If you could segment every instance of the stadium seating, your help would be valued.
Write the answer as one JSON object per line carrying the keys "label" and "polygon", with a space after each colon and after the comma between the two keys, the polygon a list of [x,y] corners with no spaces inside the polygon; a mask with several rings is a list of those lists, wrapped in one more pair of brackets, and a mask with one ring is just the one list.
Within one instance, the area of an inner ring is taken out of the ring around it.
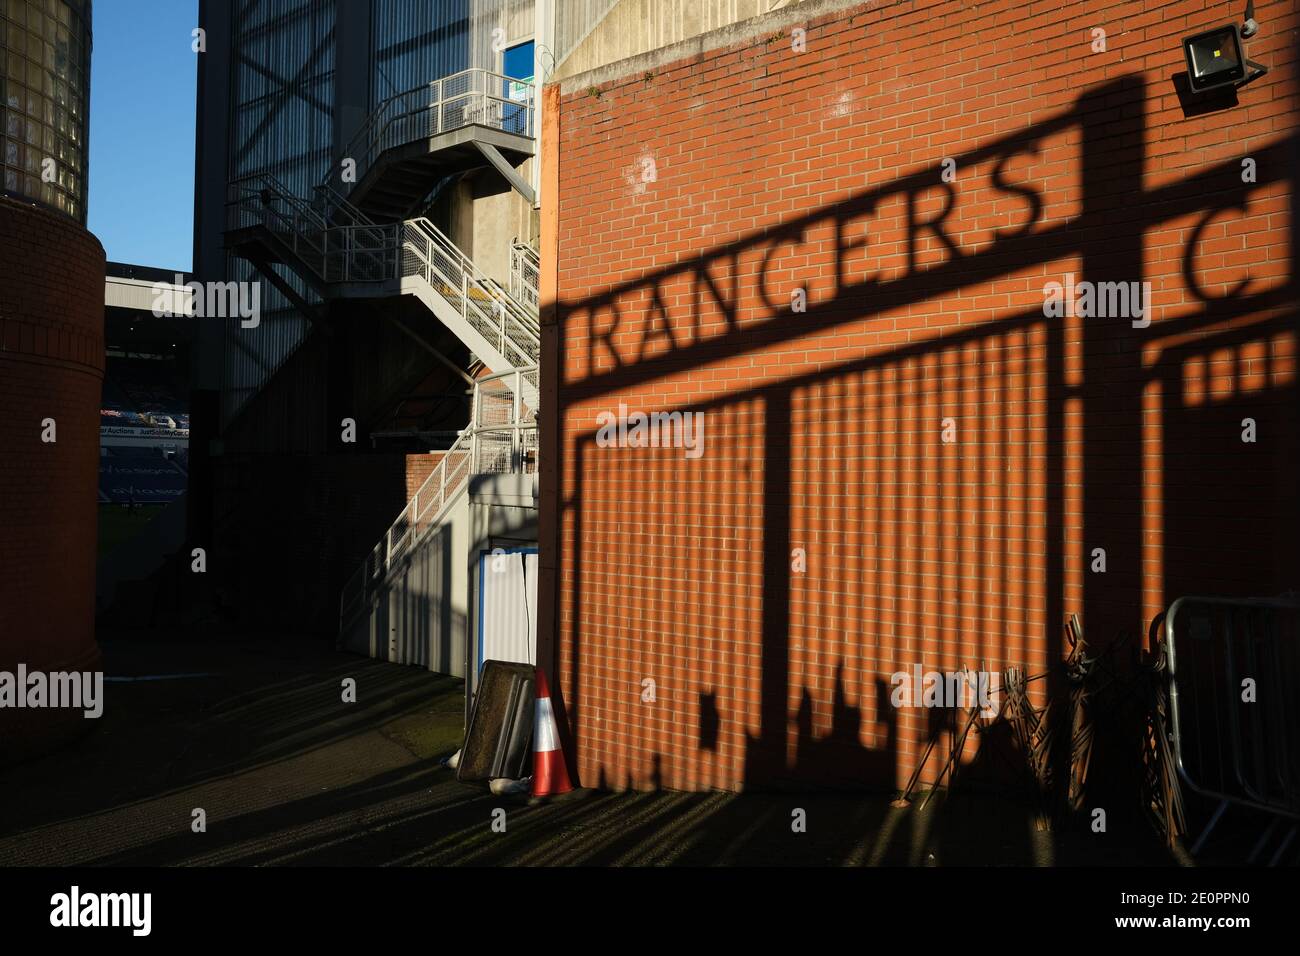
{"label": "stadium seating", "polygon": [[101,427],[145,427],[189,430],[189,419],[184,388],[178,384],[168,363],[153,360],[110,358],[105,375],[101,413]]}

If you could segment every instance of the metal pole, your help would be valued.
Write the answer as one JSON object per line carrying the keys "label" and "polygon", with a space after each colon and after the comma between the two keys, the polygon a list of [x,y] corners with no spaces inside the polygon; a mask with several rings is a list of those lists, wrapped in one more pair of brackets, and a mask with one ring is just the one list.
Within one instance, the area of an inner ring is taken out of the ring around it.
{"label": "metal pole", "polygon": [[522,472],[522,454],[520,426],[522,406],[521,393],[523,378],[523,372],[517,369],[514,373],[512,412],[512,471],[516,473]]}

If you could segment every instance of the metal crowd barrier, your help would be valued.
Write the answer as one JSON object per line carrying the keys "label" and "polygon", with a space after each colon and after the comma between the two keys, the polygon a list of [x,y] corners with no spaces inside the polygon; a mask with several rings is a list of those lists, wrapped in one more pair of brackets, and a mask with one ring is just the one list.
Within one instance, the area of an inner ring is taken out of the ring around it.
{"label": "metal crowd barrier", "polygon": [[1300,596],[1290,594],[1274,599],[1181,597],[1171,605],[1165,617],[1173,743],[1179,776],[1191,790],[1218,802],[1215,811],[1191,852],[1198,853],[1231,804],[1270,814],[1272,821],[1249,855],[1252,863],[1281,829],[1280,844],[1269,862],[1277,863],[1296,836],[1300,810]]}

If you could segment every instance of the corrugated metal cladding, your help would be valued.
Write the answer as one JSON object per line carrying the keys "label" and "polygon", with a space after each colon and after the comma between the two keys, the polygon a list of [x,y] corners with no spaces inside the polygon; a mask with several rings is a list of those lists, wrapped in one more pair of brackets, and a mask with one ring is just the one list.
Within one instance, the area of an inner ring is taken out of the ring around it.
{"label": "corrugated metal cladding", "polygon": [[[337,43],[350,40],[334,34],[338,3],[363,4],[368,0],[240,0],[235,12],[232,62],[230,179],[258,172],[268,172],[297,195],[309,197],[330,163],[334,116],[333,87]],[[371,103],[471,67],[501,70],[501,51],[493,49],[494,39],[503,38],[506,45],[531,37],[534,27],[534,0],[369,0],[372,72],[370,90]],[[300,343],[308,325],[269,283],[261,284],[261,324],[252,330],[227,322],[223,386],[223,426],[248,401]],[[257,275],[245,260],[229,257],[226,277],[238,281],[253,281]],[[316,298],[291,270],[275,268],[311,302]]]}
{"label": "corrugated metal cladding", "polygon": [[[241,3],[234,26],[232,65],[232,104],[229,179],[259,172],[269,173],[295,194],[309,198],[313,186],[321,181],[329,163],[333,126],[333,89],[336,0],[253,0]],[[261,282],[261,323],[255,328],[242,328],[238,322],[227,321],[223,389],[223,425],[231,418],[299,344],[309,325],[269,283]],[[258,277],[249,262],[231,256],[227,275],[237,281],[255,281]],[[288,269],[276,268],[309,302],[316,299],[303,282]]]}
{"label": "corrugated metal cladding", "polygon": [[375,74],[372,89],[372,105],[393,95],[469,68],[501,69],[501,52],[493,49],[494,31],[499,28],[504,42],[509,43],[532,35],[534,0],[441,0],[435,3],[418,3],[411,0],[372,0]]}
{"label": "corrugated metal cladding", "polygon": [[481,552],[479,564],[480,613],[475,644],[475,667],[472,683],[476,685],[481,662],[492,660],[536,664],[538,554],[535,550],[527,549],[501,553]]}
{"label": "corrugated metal cladding", "polygon": [[434,3],[413,3],[408,0],[374,0],[372,7],[372,30],[375,70],[371,91],[372,105],[391,96],[470,67],[470,0],[440,0]]}

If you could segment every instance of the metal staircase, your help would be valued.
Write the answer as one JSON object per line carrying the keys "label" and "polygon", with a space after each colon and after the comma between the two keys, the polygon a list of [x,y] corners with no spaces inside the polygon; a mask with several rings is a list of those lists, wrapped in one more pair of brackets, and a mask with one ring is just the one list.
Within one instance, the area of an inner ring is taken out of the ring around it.
{"label": "metal staircase", "polygon": [[391,96],[378,105],[345,148],[340,162],[334,164],[322,185],[348,197],[353,205],[368,215],[381,220],[405,219],[428,192],[432,182],[447,174],[493,165],[517,188],[515,168],[534,153],[535,91],[533,85],[482,69],[470,69]]}
{"label": "metal staircase", "polygon": [[440,527],[453,507],[466,494],[472,474],[528,474],[537,472],[537,409],[525,405],[520,396],[538,389],[538,371],[535,365],[478,379],[474,391],[470,424],[451,447],[441,454],[442,458],[382,538],[345,584],[340,599],[340,642],[380,606],[385,591],[393,577],[428,535]]}
{"label": "metal staircase", "polygon": [[[268,175],[257,174],[229,184],[227,244],[256,259],[282,263],[294,269],[325,298],[381,299],[397,295],[413,295],[494,372],[537,365],[540,347],[540,328],[536,306],[527,306],[487,276],[426,217],[394,223],[376,223],[326,186],[319,190],[315,203],[292,195]],[[524,403],[536,409],[538,396],[535,386],[525,383]],[[524,296],[536,303],[536,285],[528,286],[526,274],[519,283]]]}
{"label": "metal staircase", "polygon": [[[470,424],[442,455],[433,471],[343,589],[340,604],[340,645],[368,647],[376,656],[402,629],[389,618],[389,599],[403,592],[404,577],[426,537],[453,527],[456,503],[464,501],[472,474],[535,473],[537,462],[536,423],[540,337],[537,252],[517,239],[511,246],[509,290],[488,276],[427,218],[409,216],[440,178],[491,164],[519,192],[531,199],[531,188],[514,169],[535,151],[534,86],[483,70],[469,70],[384,100],[367,120],[311,198],[298,197],[266,173],[244,177],[229,183],[226,247],[252,261],[273,283],[284,286],[275,264],[292,269],[324,299],[391,300],[397,296],[416,299],[494,373],[475,382]],[[436,538],[422,551],[435,551]]]}

